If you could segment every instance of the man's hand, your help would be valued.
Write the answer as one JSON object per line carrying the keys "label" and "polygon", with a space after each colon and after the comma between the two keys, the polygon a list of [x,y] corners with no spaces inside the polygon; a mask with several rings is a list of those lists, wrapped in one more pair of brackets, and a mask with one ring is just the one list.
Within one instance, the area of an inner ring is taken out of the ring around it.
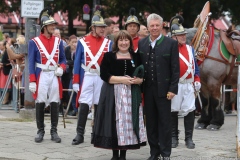
{"label": "man's hand", "polygon": [[170,100],[175,96],[175,94],[171,92],[168,92],[167,95],[167,99]]}
{"label": "man's hand", "polygon": [[30,82],[29,86],[29,90],[33,93],[35,94],[37,86],[36,87],[36,82]]}
{"label": "man's hand", "polygon": [[79,90],[79,84],[73,84],[73,89],[77,94]]}
{"label": "man's hand", "polygon": [[58,67],[55,71],[55,75],[58,76],[62,76],[63,75],[63,71],[62,67]]}
{"label": "man's hand", "polygon": [[200,91],[201,85],[201,83],[197,81],[193,83],[195,84],[194,85],[195,89],[197,92]]}

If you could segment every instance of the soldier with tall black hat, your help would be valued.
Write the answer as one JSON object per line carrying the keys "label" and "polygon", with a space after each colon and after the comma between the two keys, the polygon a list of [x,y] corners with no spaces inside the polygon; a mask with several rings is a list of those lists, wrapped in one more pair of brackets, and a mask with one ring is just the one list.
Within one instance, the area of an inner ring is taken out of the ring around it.
{"label": "soldier with tall black hat", "polygon": [[101,87],[103,83],[102,79],[100,77],[100,66],[104,53],[111,51],[112,41],[104,37],[105,27],[107,26],[104,21],[101,15],[100,11],[97,10],[94,14],[90,28],[91,30],[90,34],[83,37],[78,40],[74,64],[73,90],[78,93],[77,100],[80,107],[78,117],[77,127],[76,129],[77,133],[76,137],[72,140],[72,145],[77,145],[84,142],[84,133],[88,114],[91,106],[94,105],[94,109],[96,113],[99,100],[100,93]]}
{"label": "soldier with tall black hat", "polygon": [[140,24],[137,17],[135,16],[135,12],[136,12],[135,8],[130,8],[129,13],[130,11],[130,16],[128,17],[124,27],[128,32],[131,36],[133,41],[134,51],[135,52],[137,52],[138,48],[138,42],[140,39],[138,35],[138,31],[140,30]]}
{"label": "soldier with tall black hat", "polygon": [[58,38],[52,35],[54,31],[55,27],[57,23],[51,16],[51,8],[46,8],[41,11],[39,19],[41,27],[41,34],[29,41],[28,49],[29,73],[29,89],[33,94],[33,98],[35,99],[36,115],[37,129],[38,127],[37,135],[35,138],[35,142],[39,143],[42,142],[45,133],[44,126],[44,110],[46,105],[47,107],[50,103],[51,119],[51,130],[50,128],[51,139],[57,143],[61,143],[61,138],[58,136],[57,129],[59,114],[59,107],[60,99],[62,96],[62,84],[60,79],[66,67],[66,60],[64,52],[63,42]]}
{"label": "soldier with tall black hat", "polygon": [[170,25],[170,29],[172,38],[178,41],[179,57],[180,73],[180,77],[178,85],[178,95],[174,96],[171,103],[172,135],[172,148],[176,148],[179,142],[178,139],[179,132],[178,127],[178,117],[179,111],[184,117],[185,139],[185,143],[186,147],[190,149],[194,149],[195,145],[192,140],[194,123],[195,118],[194,114],[195,106],[195,92],[198,92],[200,90],[201,86],[199,74],[199,69],[194,54],[194,50],[191,46],[186,44],[186,33],[187,33],[182,25],[183,21],[183,16],[177,15],[171,19]]}

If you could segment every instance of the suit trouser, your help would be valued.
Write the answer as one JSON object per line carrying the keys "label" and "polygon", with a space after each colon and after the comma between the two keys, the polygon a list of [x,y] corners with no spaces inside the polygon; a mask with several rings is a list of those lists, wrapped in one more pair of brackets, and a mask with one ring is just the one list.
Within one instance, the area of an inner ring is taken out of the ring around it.
{"label": "suit trouser", "polygon": [[172,136],[171,130],[172,132],[171,123],[171,102],[169,99],[168,101],[166,97],[158,97],[157,85],[150,85],[152,86],[147,86],[143,89],[145,89],[144,95],[145,105],[144,105],[146,113],[146,125],[148,141],[150,146],[150,154],[153,155],[160,155],[160,153],[162,157],[170,157],[171,151],[171,134]]}

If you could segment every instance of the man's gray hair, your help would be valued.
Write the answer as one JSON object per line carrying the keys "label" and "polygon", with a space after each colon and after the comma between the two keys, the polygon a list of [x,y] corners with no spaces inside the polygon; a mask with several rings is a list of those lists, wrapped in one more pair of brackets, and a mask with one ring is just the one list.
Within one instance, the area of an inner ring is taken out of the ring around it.
{"label": "man's gray hair", "polygon": [[160,20],[160,24],[164,23],[163,22],[163,19],[160,15],[154,13],[150,14],[147,18],[147,26],[149,26],[149,22],[152,20]]}

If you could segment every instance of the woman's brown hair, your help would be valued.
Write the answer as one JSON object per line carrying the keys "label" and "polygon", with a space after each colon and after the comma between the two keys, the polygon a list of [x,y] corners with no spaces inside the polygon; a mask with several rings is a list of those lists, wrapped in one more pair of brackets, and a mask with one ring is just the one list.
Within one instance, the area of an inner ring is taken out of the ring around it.
{"label": "woman's brown hair", "polygon": [[133,43],[131,35],[125,30],[120,30],[116,35],[114,38],[114,43],[112,49],[113,52],[118,52],[119,50],[118,45],[118,41],[119,39],[123,39],[127,38],[130,42],[129,52],[131,52],[129,53],[133,52]]}

